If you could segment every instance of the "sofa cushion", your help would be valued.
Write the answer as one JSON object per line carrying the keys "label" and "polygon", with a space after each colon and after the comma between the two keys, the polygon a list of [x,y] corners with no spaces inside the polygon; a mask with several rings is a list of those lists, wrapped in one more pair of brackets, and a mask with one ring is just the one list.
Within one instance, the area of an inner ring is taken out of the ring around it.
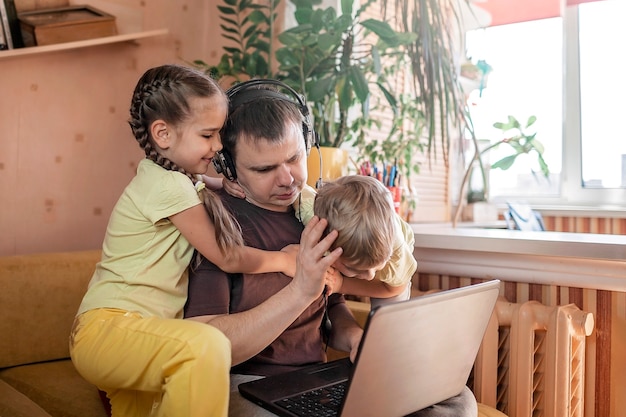
{"label": "sofa cushion", "polygon": [[49,414],[23,394],[18,391],[0,379],[0,416],[13,417],[51,417]]}
{"label": "sofa cushion", "polygon": [[83,379],[78,373],[70,360],[59,360],[55,361],[19,366],[6,369],[0,371],[0,380],[5,382],[28,397],[53,417],[106,417],[107,414],[101,400],[97,388]]}
{"label": "sofa cushion", "polygon": [[72,323],[96,264],[100,259],[100,250],[49,254],[40,254],[0,257],[0,318],[0,335],[0,368],[36,362],[52,360],[69,357],[68,341]]}

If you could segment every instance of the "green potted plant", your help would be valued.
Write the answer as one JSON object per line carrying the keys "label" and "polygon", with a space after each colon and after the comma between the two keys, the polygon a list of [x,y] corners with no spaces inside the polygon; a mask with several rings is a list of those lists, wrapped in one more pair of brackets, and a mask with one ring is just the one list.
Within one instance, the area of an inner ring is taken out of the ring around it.
{"label": "green potted plant", "polygon": [[[453,219],[453,227],[457,224],[463,204],[463,198],[473,173],[478,173],[481,177],[482,182],[481,191],[472,190],[468,192],[467,202],[487,201],[489,193],[488,175],[481,157],[499,146],[506,145],[510,147],[513,152],[490,165],[490,169],[508,170],[522,153],[536,156],[540,172],[549,181],[549,168],[543,157],[544,146],[536,137],[537,132],[531,133],[529,131],[536,121],[536,116],[531,115],[523,126],[514,116],[509,115],[506,122],[495,122],[493,127],[502,131],[503,138],[488,145],[481,147],[472,129],[470,133],[474,147],[474,155],[467,167],[461,185],[459,193],[459,203],[455,211]],[[538,174],[533,171],[533,175]]]}
{"label": "green potted plant", "polygon": [[[358,9],[355,0],[342,0],[339,14],[333,7],[320,7],[321,0],[293,0],[295,25],[274,37],[279,1],[224,0],[219,9],[223,36],[228,42],[220,62],[210,66],[200,60],[195,62],[218,77],[229,76],[236,80],[254,77],[269,77],[282,80],[304,94],[310,104],[322,146],[337,147],[347,144],[356,147],[360,160],[397,160],[410,188],[409,175],[420,170],[412,155],[426,151],[429,157],[438,158],[435,149],[442,149],[446,162],[450,137],[449,128],[464,121],[460,115],[463,108],[461,87],[456,78],[458,70],[452,52],[454,21],[459,4],[470,0],[427,0],[365,1]],[[382,126],[377,118],[370,117],[371,112],[383,108],[391,114],[392,126]],[[381,20],[364,18],[363,13],[367,7],[385,6]],[[398,71],[407,72],[409,83],[396,83]],[[394,19],[387,17],[387,3],[395,8]],[[394,30],[386,20],[399,22],[401,30]],[[441,135],[441,147],[434,146],[437,135]],[[403,8],[413,1],[410,14]],[[324,165],[331,159],[324,157]]]}

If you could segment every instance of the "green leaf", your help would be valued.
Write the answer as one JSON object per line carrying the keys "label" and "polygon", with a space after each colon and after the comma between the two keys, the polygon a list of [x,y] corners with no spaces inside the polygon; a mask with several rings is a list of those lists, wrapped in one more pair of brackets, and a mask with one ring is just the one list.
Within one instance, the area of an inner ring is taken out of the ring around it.
{"label": "green leaf", "polygon": [[238,31],[238,30],[221,25],[220,26],[224,32],[236,34],[240,33]]}
{"label": "green leaf", "polygon": [[375,33],[378,36],[384,40],[389,43],[388,40],[396,41],[397,37],[396,33],[391,27],[388,23],[378,20],[372,19],[368,19],[361,22],[361,25]]}
{"label": "green leaf", "polygon": [[228,15],[236,15],[237,13],[237,11],[230,7],[220,6],[218,6],[218,10],[223,14]]}
{"label": "green leaf", "polygon": [[341,0],[341,9],[343,14],[352,15],[353,10],[353,6],[354,0]]}
{"label": "green leaf", "polygon": [[519,143],[519,140],[511,140],[505,143],[514,149],[516,154],[526,153],[524,152],[526,152],[524,147]]}
{"label": "green leaf", "polygon": [[333,92],[335,85],[335,77],[324,77],[315,82],[309,90],[308,99],[313,102],[318,102],[323,101],[325,97]]}
{"label": "green leaf", "polygon": [[300,44],[300,41],[298,36],[288,31],[282,33],[278,36],[278,40],[287,47],[293,47]]}
{"label": "green leaf", "polygon": [[315,5],[320,5],[322,2],[322,0],[291,0],[294,5],[298,8],[302,8],[306,7],[310,8]]}
{"label": "green leaf", "polygon": [[[235,21],[231,19],[227,18],[223,16],[220,16],[220,18],[223,22],[228,23],[234,27],[236,28],[238,27],[238,23]],[[222,25],[221,27],[223,27]]]}
{"label": "green leaf", "polygon": [[[226,39],[227,39],[231,40],[237,44],[239,43],[239,39],[236,38],[232,36],[226,35],[224,33],[223,37]],[[228,47],[224,47],[224,50],[228,51],[226,52],[231,52],[234,50],[239,51],[239,49],[237,48]]]}
{"label": "green leaf", "polygon": [[313,13],[314,12],[310,9],[297,9],[294,14],[294,18],[295,17],[298,24],[299,25],[305,24],[311,22],[311,17]]}
{"label": "green leaf", "polygon": [[371,57],[374,71],[377,76],[380,76],[382,69],[382,63],[379,51],[377,48],[373,48],[371,52]]}
{"label": "green leaf", "polygon": [[258,27],[254,25],[251,25],[243,34],[243,38],[250,38],[247,40],[251,41],[254,41],[258,35]]}
{"label": "green leaf", "polygon": [[533,116],[530,116],[526,124],[526,126],[527,128],[534,124],[535,123],[537,119],[536,116],[532,115]]}
{"label": "green leaf", "polygon": [[550,174],[549,169],[547,164],[542,156],[543,155],[538,155],[538,161],[542,172],[545,178],[546,177],[548,180]]}
{"label": "green leaf", "polygon": [[338,36],[326,33],[321,33],[318,38],[318,45],[320,49],[327,52],[332,51],[337,49],[341,43],[341,38]]}
{"label": "green leaf", "polygon": [[532,142],[532,146],[539,154],[543,154],[545,150],[544,145],[538,140],[534,139]]}
{"label": "green leaf", "polygon": [[382,85],[383,84],[378,83],[378,87],[382,92],[390,106],[394,114],[397,115],[398,111],[399,111],[397,101],[396,99],[390,91]]}
{"label": "green leaf", "polygon": [[361,68],[355,66],[349,67],[348,76],[349,80],[353,87],[355,93],[357,97],[361,103],[365,102],[368,98],[370,94],[369,86]]}
{"label": "green leaf", "polygon": [[347,112],[351,106],[352,103],[353,91],[351,84],[344,76],[340,76],[342,77],[338,77],[335,87],[336,88],[339,107],[340,112]]}
{"label": "green leaf", "polygon": [[249,20],[253,22],[254,23],[263,23],[267,20],[262,12],[258,10],[255,10],[248,15]]}
{"label": "green leaf", "polygon": [[499,168],[503,170],[507,170],[512,166],[516,159],[519,154],[514,154],[503,158],[491,165],[492,168],[495,169]]}

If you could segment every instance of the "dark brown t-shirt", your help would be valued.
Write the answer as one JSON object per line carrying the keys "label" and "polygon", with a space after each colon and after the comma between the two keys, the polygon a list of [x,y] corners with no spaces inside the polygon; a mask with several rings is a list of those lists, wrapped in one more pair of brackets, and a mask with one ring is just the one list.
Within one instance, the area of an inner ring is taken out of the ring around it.
{"label": "dark brown t-shirt", "polygon": [[[204,258],[198,267],[190,268],[188,300],[185,309],[185,317],[234,313],[248,310],[262,303],[289,283],[291,278],[281,273],[252,274],[227,274]],[[256,356],[232,369],[237,373],[261,375],[270,375],[290,370],[295,367],[326,360],[322,339],[319,329],[323,313],[323,302],[321,296],[272,343]],[[279,250],[289,244],[298,243],[304,226],[296,219],[293,210],[282,212],[270,211],[251,204],[242,199],[232,197],[222,192],[220,196],[228,209],[235,215],[241,226],[246,245],[266,250]],[[335,304],[344,302],[343,296],[333,294],[329,299],[329,309]]]}

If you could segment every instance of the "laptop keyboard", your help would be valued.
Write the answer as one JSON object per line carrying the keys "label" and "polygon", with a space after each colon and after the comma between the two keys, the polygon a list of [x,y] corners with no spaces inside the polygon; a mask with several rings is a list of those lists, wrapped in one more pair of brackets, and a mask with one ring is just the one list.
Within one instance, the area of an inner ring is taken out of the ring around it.
{"label": "laptop keyboard", "polygon": [[277,401],[276,404],[296,415],[306,416],[327,417],[337,416],[344,396],[347,385],[347,380],[340,383],[300,394]]}

